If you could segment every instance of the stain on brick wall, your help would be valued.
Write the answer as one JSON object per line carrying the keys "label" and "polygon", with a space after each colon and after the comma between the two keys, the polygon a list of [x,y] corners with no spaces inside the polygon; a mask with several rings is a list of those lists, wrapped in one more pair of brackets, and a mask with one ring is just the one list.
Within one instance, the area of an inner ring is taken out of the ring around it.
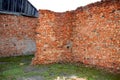
{"label": "stain on brick wall", "polygon": [[35,35],[35,31],[38,21],[38,19],[36,18],[27,17],[23,16],[20,16],[0,14],[0,57],[15,56],[22,55],[33,54],[36,50]]}
{"label": "stain on brick wall", "polygon": [[116,70],[120,70],[120,1],[118,0],[103,0],[103,1],[91,4],[84,7],[81,7],[73,11],[61,13],[58,13],[50,11],[44,10],[40,10],[39,25],[36,30],[36,34],[37,51],[35,55],[35,57],[32,62],[34,64],[45,64],[63,62],[74,62],[94,65],[97,66]]}

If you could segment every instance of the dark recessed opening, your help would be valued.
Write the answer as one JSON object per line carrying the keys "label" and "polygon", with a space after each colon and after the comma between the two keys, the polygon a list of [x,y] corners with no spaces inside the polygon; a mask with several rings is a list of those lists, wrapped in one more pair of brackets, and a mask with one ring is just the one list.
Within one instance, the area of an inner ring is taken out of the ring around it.
{"label": "dark recessed opening", "polygon": [[71,48],[69,47],[71,46],[67,46],[67,49]]}

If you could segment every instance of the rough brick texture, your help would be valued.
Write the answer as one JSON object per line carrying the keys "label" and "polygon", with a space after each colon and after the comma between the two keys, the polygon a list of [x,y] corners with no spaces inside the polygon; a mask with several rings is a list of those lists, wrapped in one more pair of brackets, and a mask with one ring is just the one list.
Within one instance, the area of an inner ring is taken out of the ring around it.
{"label": "rough brick texture", "polygon": [[41,10],[40,13],[41,17],[40,15],[39,20],[40,23],[36,30],[37,35],[36,36],[37,52],[35,55],[35,59],[34,59],[35,64],[44,64],[56,62],[67,61],[71,61],[68,59],[71,59],[70,56],[71,58],[72,42],[70,39],[72,34],[72,20],[73,20],[71,16],[73,14],[69,12],[63,13],[56,13],[49,11],[45,10]]}
{"label": "rough brick texture", "polygon": [[82,8],[78,8],[75,12],[75,26],[73,29],[73,37],[72,35],[73,45],[72,49],[73,57],[74,62],[82,62],[85,64],[90,64],[102,67],[113,68],[116,70],[120,70],[120,0],[107,0],[107,1],[99,3],[92,4],[84,7]]}
{"label": "rough brick texture", "polygon": [[75,62],[94,65],[101,67],[103,67],[116,70],[120,70],[120,0],[103,0],[103,1],[91,4],[84,7],[81,7],[73,11],[62,13],[58,13],[50,11],[44,10],[40,10],[39,25],[36,30],[36,34],[37,51],[34,58],[32,63],[35,64],[46,64],[60,62]]}
{"label": "rough brick texture", "polygon": [[36,51],[35,36],[35,30],[38,22],[37,18],[26,17],[24,16],[20,16],[0,14],[0,57],[15,56],[19,55],[34,54],[32,53]]}

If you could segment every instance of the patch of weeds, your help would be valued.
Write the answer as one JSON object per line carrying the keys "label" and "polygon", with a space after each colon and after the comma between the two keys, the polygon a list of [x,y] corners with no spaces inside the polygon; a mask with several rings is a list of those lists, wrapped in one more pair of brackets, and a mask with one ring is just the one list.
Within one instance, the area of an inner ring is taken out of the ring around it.
{"label": "patch of weeds", "polygon": [[[25,56],[11,57],[0,58],[0,80],[16,80],[16,77],[24,75],[24,71],[21,69],[24,67],[30,64],[30,63],[32,59],[33,55],[28,55],[30,56]],[[22,66],[21,64],[22,62]]]}
{"label": "patch of weeds", "polygon": [[15,75],[13,74],[18,75],[25,73],[20,69],[16,68],[15,69],[11,69],[9,70],[3,71],[3,75],[7,76],[11,75]]}
{"label": "patch of weeds", "polygon": [[24,56],[16,57],[0,58],[0,80],[16,80],[18,78],[25,77],[40,76],[44,78],[44,80],[53,80],[57,78],[58,76],[62,77],[63,76],[68,77],[74,75],[80,78],[87,78],[87,80],[119,80],[120,78],[119,74],[117,74],[109,73],[103,70],[94,68],[92,67],[88,67],[82,64],[78,66],[79,65],[71,64],[55,64],[45,65],[41,65],[31,66],[30,64],[33,57],[33,55],[29,55],[31,56]]}

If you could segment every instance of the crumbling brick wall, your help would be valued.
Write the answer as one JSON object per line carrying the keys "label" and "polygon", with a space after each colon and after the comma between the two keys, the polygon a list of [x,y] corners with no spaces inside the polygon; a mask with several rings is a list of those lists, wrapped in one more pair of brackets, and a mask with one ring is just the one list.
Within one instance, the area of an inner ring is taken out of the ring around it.
{"label": "crumbling brick wall", "polygon": [[39,21],[40,23],[36,30],[37,36],[36,34],[37,51],[34,58],[32,63],[35,64],[45,64],[59,62],[75,62],[87,64],[95,65],[100,67],[111,68],[115,70],[120,70],[120,1],[118,0],[103,0],[103,1],[91,4],[84,7],[81,7],[73,11],[62,13],[58,13],[50,11],[44,10],[40,10],[40,14]]}
{"label": "crumbling brick wall", "polygon": [[0,14],[0,57],[14,56],[21,55],[34,54],[32,53],[36,51],[35,36],[35,30],[38,22],[37,18],[26,17],[24,16],[19,16],[4,14]]}

